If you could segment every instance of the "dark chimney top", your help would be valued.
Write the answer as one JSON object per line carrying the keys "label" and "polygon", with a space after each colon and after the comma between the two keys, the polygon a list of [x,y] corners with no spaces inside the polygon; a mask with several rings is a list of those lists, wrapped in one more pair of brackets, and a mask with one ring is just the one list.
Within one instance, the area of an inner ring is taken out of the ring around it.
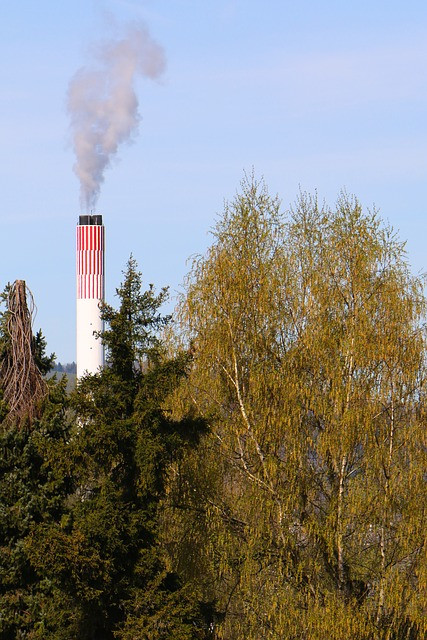
{"label": "dark chimney top", "polygon": [[79,225],[102,225],[102,215],[98,214],[94,215],[80,215],[79,218]]}

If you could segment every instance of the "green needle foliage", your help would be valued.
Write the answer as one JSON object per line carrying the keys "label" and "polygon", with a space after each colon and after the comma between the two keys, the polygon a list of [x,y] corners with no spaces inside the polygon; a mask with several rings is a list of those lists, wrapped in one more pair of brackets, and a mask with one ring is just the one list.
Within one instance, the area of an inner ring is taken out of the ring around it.
{"label": "green needle foliage", "polygon": [[[168,397],[186,374],[190,355],[182,353],[172,359],[167,357],[159,334],[169,321],[157,311],[168,293],[164,289],[157,296],[152,288],[141,293],[141,277],[132,258],[128,264],[123,284],[118,290],[119,310],[104,304],[102,311],[107,330],[101,335],[107,350],[107,366],[98,374],[82,379],[70,400],[65,396],[65,381],[49,381],[49,392],[40,411],[40,418],[31,422],[5,421],[9,407],[0,402],[0,638],[5,639],[97,640],[145,638],[149,640],[190,640],[206,638],[209,634],[212,608],[202,602],[197,588],[182,581],[174,570],[168,554],[160,541],[159,522],[169,469],[187,449],[194,447],[206,429],[205,422],[188,416],[174,421],[168,409]],[[32,345],[40,368],[45,372],[51,363],[45,354],[45,340],[37,333]],[[12,344],[3,321],[0,339],[0,353],[6,359]]]}
{"label": "green needle foliage", "polygon": [[205,428],[204,422],[187,417],[179,421],[172,420],[167,411],[167,398],[185,374],[188,367],[188,356],[182,354],[173,359],[166,358],[158,332],[170,321],[160,315],[158,309],[166,295],[166,289],[156,296],[152,287],[141,294],[141,277],[132,258],[128,264],[123,284],[117,291],[120,302],[118,310],[108,305],[101,307],[106,329],[101,336],[107,350],[107,365],[99,374],[82,378],[71,401],[79,424],[69,443],[68,454],[72,467],[74,490],[68,497],[67,507],[60,521],[43,523],[33,528],[32,537],[26,547],[32,567],[51,582],[62,596],[62,605],[57,614],[58,623],[46,628],[45,637],[87,639],[134,638],[183,640],[206,637],[209,618],[195,589],[183,584],[170,567],[168,556],[159,543],[159,511],[165,492],[165,483],[169,467],[181,456],[186,447],[194,447]]}
{"label": "green needle foliage", "polygon": [[282,216],[278,199],[270,197],[265,186],[250,178],[243,183],[241,193],[228,205],[213,231],[214,242],[205,256],[195,259],[181,306],[182,330],[194,353],[192,374],[176,399],[176,411],[190,403],[210,421],[211,433],[203,442],[204,454],[189,453],[170,491],[171,501],[182,506],[165,528],[171,542],[191,530],[195,540],[192,550],[176,546],[177,564],[184,568],[187,553],[192,560],[187,570],[197,581],[197,567],[202,567],[205,594],[217,599],[223,618],[216,635],[227,640],[292,639],[422,640],[427,632],[426,493],[425,339],[423,282],[409,272],[403,245],[374,213],[365,213],[357,200],[342,194],[334,209],[319,205],[316,198],[302,194],[293,210]]}
{"label": "green needle foliage", "polygon": [[[23,419],[23,415],[10,419],[9,408],[1,398],[3,379],[0,379],[0,637],[5,640],[13,640],[23,638],[44,638],[45,620],[50,618],[55,595],[51,582],[47,576],[39,574],[31,563],[26,544],[31,538],[33,529],[43,523],[53,523],[62,517],[65,501],[72,488],[72,481],[65,452],[69,435],[69,429],[65,414],[67,406],[64,381],[58,383],[51,379],[47,385],[47,394],[38,410],[41,418]],[[39,331],[33,340],[32,357],[40,372],[47,373],[53,360],[53,355],[49,357],[45,355],[45,340]],[[0,358],[3,364],[10,362],[11,336],[8,330],[9,310],[0,315]],[[6,300],[9,287],[2,299]],[[32,397],[27,405],[31,408]]]}
{"label": "green needle foliage", "polygon": [[64,413],[66,405],[65,387],[63,383],[49,383],[49,398],[42,418],[34,423],[31,429],[23,429],[15,424],[9,424],[5,427],[0,426],[0,637],[5,640],[13,640],[23,638],[45,638],[45,621],[50,619],[54,607],[55,593],[52,583],[47,575],[40,574],[30,561],[31,556],[26,545],[32,538],[34,528],[44,523],[54,523],[62,516],[65,500],[72,485],[72,480],[64,460],[68,432]]}

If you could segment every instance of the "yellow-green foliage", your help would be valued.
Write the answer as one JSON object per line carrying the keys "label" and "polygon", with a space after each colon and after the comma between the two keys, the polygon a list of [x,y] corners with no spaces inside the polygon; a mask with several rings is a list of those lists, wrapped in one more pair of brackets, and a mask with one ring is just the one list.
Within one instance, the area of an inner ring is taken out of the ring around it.
{"label": "yellow-green foliage", "polygon": [[[170,484],[170,503],[183,507],[168,515],[166,533],[183,569],[203,576],[206,592],[216,599],[221,613],[216,636],[227,640],[294,639],[423,639],[426,632],[426,524],[425,453],[426,449],[424,296],[421,279],[412,276],[405,261],[404,246],[374,213],[365,213],[356,199],[342,194],[334,208],[320,207],[315,197],[301,195],[294,209],[282,217],[278,200],[269,196],[264,186],[249,179],[214,228],[214,241],[206,255],[194,261],[180,309],[183,334],[191,346],[195,362],[189,380],[176,399],[176,410],[189,403],[209,419],[211,431],[197,457],[194,452],[176,468]],[[172,542],[179,537],[188,540],[185,547]]]}

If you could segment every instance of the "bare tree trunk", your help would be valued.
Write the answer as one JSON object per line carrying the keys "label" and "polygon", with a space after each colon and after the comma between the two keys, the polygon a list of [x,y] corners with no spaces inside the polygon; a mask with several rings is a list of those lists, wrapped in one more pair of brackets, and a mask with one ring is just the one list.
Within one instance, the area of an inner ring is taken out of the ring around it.
{"label": "bare tree trunk", "polygon": [[347,460],[347,455],[342,456],[339,479],[337,514],[337,553],[338,575],[339,588],[340,592],[344,592],[345,579],[344,564],[343,541],[342,518],[342,512],[344,496],[344,481],[346,472]]}
{"label": "bare tree trunk", "polygon": [[[337,523],[336,538],[337,552],[338,578],[339,590],[342,594],[345,589],[345,583],[346,581],[344,567],[344,557],[343,540],[344,534],[342,521],[343,515],[343,508],[345,489],[345,480],[347,469],[348,456],[346,452],[342,455],[339,473],[339,478],[337,504]],[[345,416],[350,404],[351,387],[354,365],[354,336],[353,334],[348,355],[347,356],[348,365],[346,385],[346,395],[343,416]]]}
{"label": "bare tree trunk", "polygon": [[380,585],[378,599],[378,605],[376,619],[378,625],[384,610],[385,588],[386,554],[386,542],[385,537],[386,533],[385,524],[387,520],[390,495],[390,478],[394,445],[395,423],[394,389],[392,389],[392,393],[390,409],[389,449],[388,454],[387,465],[384,470],[385,478],[385,489],[384,496],[382,525],[380,531],[380,553],[381,557],[380,574]]}

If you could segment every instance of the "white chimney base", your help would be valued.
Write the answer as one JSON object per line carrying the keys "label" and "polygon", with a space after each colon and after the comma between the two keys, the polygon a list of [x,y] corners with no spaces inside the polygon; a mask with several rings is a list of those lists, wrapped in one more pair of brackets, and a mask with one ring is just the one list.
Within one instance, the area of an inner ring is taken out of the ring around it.
{"label": "white chimney base", "polygon": [[100,299],[77,299],[77,379],[86,373],[93,374],[98,372],[100,368],[104,366],[104,348],[100,338],[95,337],[94,332],[102,332],[104,329],[104,324],[100,317],[100,311],[98,307]]}

